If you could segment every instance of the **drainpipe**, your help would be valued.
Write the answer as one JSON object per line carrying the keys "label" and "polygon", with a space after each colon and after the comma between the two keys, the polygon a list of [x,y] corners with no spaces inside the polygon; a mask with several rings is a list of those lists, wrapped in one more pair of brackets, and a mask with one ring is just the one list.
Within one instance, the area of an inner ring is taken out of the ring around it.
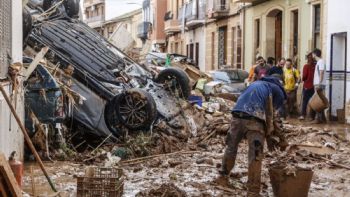
{"label": "drainpipe", "polygon": [[243,3],[243,14],[242,29],[241,37],[242,41],[242,58],[241,56],[242,60],[242,69],[245,70],[245,24],[246,20],[245,11],[245,3]]}

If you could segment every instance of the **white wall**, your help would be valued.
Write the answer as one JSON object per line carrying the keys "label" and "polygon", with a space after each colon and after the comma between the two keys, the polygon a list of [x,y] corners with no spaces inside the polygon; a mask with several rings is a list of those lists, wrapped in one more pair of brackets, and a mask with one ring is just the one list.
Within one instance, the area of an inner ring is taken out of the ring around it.
{"label": "white wall", "polygon": [[[18,155],[21,160],[23,157],[23,137],[21,132],[14,118],[11,114],[9,109],[1,93],[0,96],[0,152],[4,153],[7,158],[12,151],[16,151]],[[13,62],[22,62],[22,4],[22,0],[12,0],[12,49],[12,58]],[[12,100],[21,119],[24,120],[24,109],[23,88],[18,88],[20,89],[16,97],[14,95]],[[8,82],[2,82],[1,85],[3,85],[8,94],[11,92],[11,87]]]}
{"label": "white wall", "polygon": [[[328,1],[328,7],[327,12],[328,10],[327,27],[327,49],[326,54],[327,64],[327,69],[329,72],[331,61],[330,63],[331,51],[331,35],[337,33],[347,32],[347,62],[346,66],[348,73],[350,70],[350,21],[348,16],[350,5],[350,0],[340,0],[334,1]],[[350,80],[350,75],[348,75],[346,84],[347,88],[346,99],[346,114],[347,122],[350,123]],[[339,84],[341,86],[343,82],[339,81],[333,81],[333,94],[336,94],[332,97],[342,97],[343,93],[342,89],[337,88]],[[335,53],[339,52],[340,48],[335,48]],[[335,68],[339,70],[339,65],[334,65]],[[337,61],[332,61],[336,64]],[[336,45],[336,39],[335,41],[335,47]]]}
{"label": "white wall", "polygon": [[199,43],[199,50],[198,65],[201,71],[205,71],[205,62],[206,56],[205,58],[206,52],[206,43],[205,26],[203,26],[193,30],[187,31],[185,34],[185,45],[193,43],[194,45],[194,56],[196,55],[195,52],[196,51],[195,46],[196,43]]}

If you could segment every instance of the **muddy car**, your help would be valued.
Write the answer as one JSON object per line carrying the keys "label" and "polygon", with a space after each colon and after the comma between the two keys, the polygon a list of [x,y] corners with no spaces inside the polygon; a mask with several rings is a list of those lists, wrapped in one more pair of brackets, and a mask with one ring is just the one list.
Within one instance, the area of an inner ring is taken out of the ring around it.
{"label": "muddy car", "polygon": [[[71,118],[76,122],[95,134],[105,136],[112,132],[115,136],[120,136],[125,127],[131,131],[140,130],[148,130],[159,119],[170,119],[181,112],[181,108],[178,104],[180,98],[187,98],[190,93],[189,80],[187,76],[182,70],[174,68],[166,69],[156,75],[147,68],[139,65],[95,31],[82,22],[74,18],[74,14],[71,8],[73,4],[66,3],[57,5],[55,1],[44,1],[45,7],[38,8],[29,5],[28,10],[24,16],[25,22],[28,17],[33,19],[30,31],[25,39],[25,45],[33,51],[39,52],[43,47],[49,47],[49,51],[45,56],[48,61],[59,69],[64,70],[72,67],[74,71],[70,76],[72,82],[68,87],[84,97],[84,102],[74,108],[74,113]],[[51,15],[43,18],[45,11],[50,10]]]}
{"label": "muddy car", "polygon": [[[24,83],[25,91],[24,97],[25,99],[25,125],[27,129],[31,135],[35,133],[35,128],[33,120],[32,113],[36,116],[35,118],[43,124],[49,125],[53,128],[61,128],[61,125],[65,118],[63,98],[63,94],[58,83],[56,82],[54,78],[46,68],[39,63],[34,71]],[[32,62],[32,58],[23,57],[23,63],[28,64]]]}

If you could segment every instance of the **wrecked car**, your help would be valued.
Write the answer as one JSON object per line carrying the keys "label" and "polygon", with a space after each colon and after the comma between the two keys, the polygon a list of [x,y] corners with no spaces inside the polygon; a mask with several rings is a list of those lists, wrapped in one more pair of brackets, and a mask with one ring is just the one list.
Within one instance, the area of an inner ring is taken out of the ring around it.
{"label": "wrecked car", "polygon": [[210,71],[210,75],[212,78],[214,80],[204,85],[204,90],[205,94],[225,93],[229,93],[235,95],[235,96],[239,96],[244,89],[246,88],[245,79],[248,78],[248,72],[245,71],[240,69],[219,69],[221,70]]}
{"label": "wrecked car", "polygon": [[177,63],[185,63],[189,65],[193,66],[198,69],[199,69],[198,65],[192,59],[180,54],[174,53],[166,54],[168,53],[166,53],[151,52],[146,55],[146,63],[149,64],[155,64],[158,66],[164,66],[166,62],[167,56],[168,54],[171,61]]}
{"label": "wrecked car", "polygon": [[[30,134],[34,134],[35,130],[35,124],[33,120],[34,119],[40,120],[40,123],[45,124],[57,129],[61,128],[61,125],[65,118],[63,98],[63,94],[58,83],[56,82],[54,78],[46,68],[39,63],[34,71],[24,83],[25,91],[24,97],[25,99],[25,125]],[[28,64],[32,62],[32,59],[24,56],[23,61],[24,64]],[[35,114],[35,117],[32,116]]]}
{"label": "wrecked car", "polygon": [[[83,99],[82,103],[75,105],[74,112],[71,117],[74,121],[96,135],[106,136],[112,133],[116,136],[122,136],[125,127],[132,131],[150,129],[157,120],[164,119],[168,120],[177,115],[181,112],[181,106],[177,105],[180,98],[187,98],[190,93],[189,80],[187,76],[182,70],[174,68],[165,69],[156,76],[146,67],[141,66],[84,23],[74,18],[70,4],[60,4],[56,1],[44,1],[45,7],[38,8],[28,5],[29,12],[24,17],[31,17],[33,22],[32,27],[25,40],[26,47],[38,53],[43,47],[50,47],[45,57],[52,68],[63,71],[60,80],[73,91],[78,93]],[[43,17],[47,10],[47,4],[51,4],[50,11],[51,15]]]}

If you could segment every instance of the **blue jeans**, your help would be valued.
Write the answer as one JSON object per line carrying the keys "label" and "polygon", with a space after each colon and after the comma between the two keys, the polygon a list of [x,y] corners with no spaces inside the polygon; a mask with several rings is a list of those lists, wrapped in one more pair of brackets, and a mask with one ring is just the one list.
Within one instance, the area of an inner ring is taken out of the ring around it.
{"label": "blue jeans", "polygon": [[314,94],[315,92],[314,88],[310,89],[303,89],[303,93],[302,108],[301,114],[302,116],[306,116],[307,115],[306,112],[309,101]]}

